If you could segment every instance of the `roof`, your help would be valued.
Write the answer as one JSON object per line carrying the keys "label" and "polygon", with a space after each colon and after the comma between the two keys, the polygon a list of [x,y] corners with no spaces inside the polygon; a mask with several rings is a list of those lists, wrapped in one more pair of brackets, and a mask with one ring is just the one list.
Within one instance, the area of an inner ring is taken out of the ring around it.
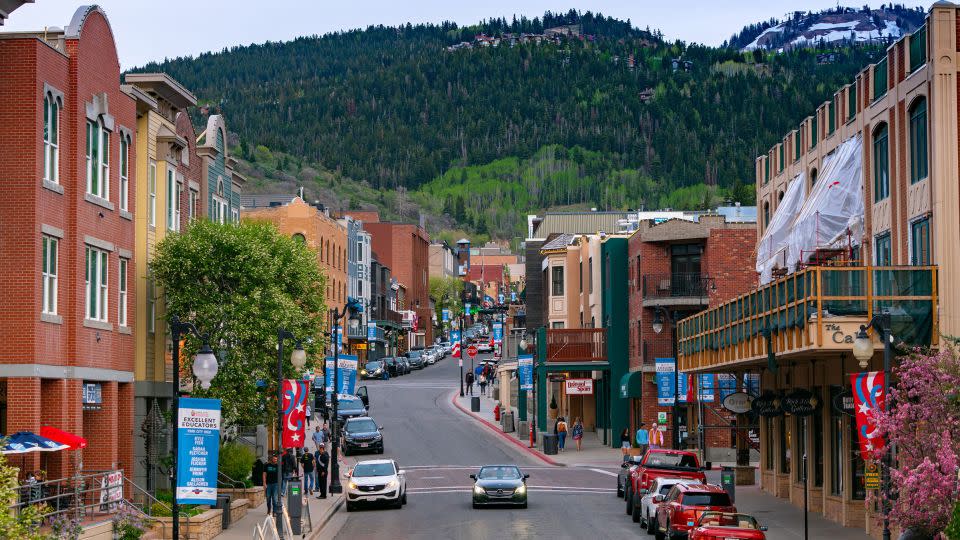
{"label": "roof", "polygon": [[263,208],[270,207],[283,206],[289,204],[298,195],[294,194],[259,194],[255,195],[241,195],[241,206],[245,209]]}
{"label": "roof", "polygon": [[149,93],[162,99],[182,110],[197,104],[197,97],[180,83],[165,73],[129,73],[124,76],[124,82],[141,88]]}
{"label": "roof", "polygon": [[600,232],[613,233],[618,230],[618,220],[627,219],[630,213],[624,211],[602,212],[546,212],[533,232],[533,238],[546,238],[553,234],[561,233],[582,234],[594,234]]}
{"label": "roof", "polygon": [[572,244],[576,237],[576,234],[560,234],[540,247],[541,253],[554,250],[561,250]]}
{"label": "roof", "polygon": [[503,265],[474,265],[476,264],[470,266],[467,278],[471,281],[479,280],[482,279],[487,282],[501,282],[504,280],[503,269]]}

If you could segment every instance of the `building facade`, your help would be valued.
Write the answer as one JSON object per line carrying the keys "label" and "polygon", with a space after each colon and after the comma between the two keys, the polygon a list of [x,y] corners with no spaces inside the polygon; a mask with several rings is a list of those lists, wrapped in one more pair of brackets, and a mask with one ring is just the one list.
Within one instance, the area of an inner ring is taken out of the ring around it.
{"label": "building facade", "polygon": [[[44,466],[50,478],[63,478],[78,470],[133,469],[134,338],[136,297],[132,277],[140,271],[134,258],[136,209],[125,195],[137,190],[136,151],[136,101],[122,90],[116,44],[107,15],[97,6],[81,6],[63,31],[52,27],[43,31],[0,34],[0,119],[5,127],[6,144],[0,149],[0,174],[6,179],[4,196],[0,201],[0,250],[1,294],[7,301],[0,337],[6,345],[0,356],[0,433],[38,432],[41,426],[51,426],[86,438],[88,446],[82,450],[45,455]],[[38,470],[41,459],[34,453],[22,456],[22,471]]]}
{"label": "building facade", "polygon": [[367,324],[371,320],[369,312],[371,292],[370,272],[371,254],[370,235],[364,231],[361,222],[348,216],[337,220],[347,231],[347,295],[360,300],[364,308],[360,318],[360,323],[356,329],[347,327],[348,346],[346,350],[351,354],[356,354],[364,364],[368,357],[368,331]]}
{"label": "building facade", "polygon": [[431,243],[429,247],[429,277],[449,277],[454,278],[458,277],[458,265],[457,256],[454,249],[444,242]]}
{"label": "building facade", "polygon": [[206,196],[201,199],[201,212],[212,221],[223,223],[231,222],[238,223],[240,219],[242,187],[246,179],[235,170],[236,159],[229,155],[228,135],[224,118],[216,114],[208,117],[206,128],[196,137],[197,153],[200,159],[202,182],[206,183],[205,190]]}

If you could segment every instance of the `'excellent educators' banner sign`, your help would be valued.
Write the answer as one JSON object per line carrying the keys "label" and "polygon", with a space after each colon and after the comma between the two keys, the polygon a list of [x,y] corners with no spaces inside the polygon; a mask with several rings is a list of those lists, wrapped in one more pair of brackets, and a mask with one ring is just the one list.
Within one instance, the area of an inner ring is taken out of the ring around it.
{"label": "'excellent educators' banner sign", "polygon": [[219,399],[180,398],[177,425],[178,430],[176,499],[179,504],[216,504],[219,442],[221,415],[221,403]]}

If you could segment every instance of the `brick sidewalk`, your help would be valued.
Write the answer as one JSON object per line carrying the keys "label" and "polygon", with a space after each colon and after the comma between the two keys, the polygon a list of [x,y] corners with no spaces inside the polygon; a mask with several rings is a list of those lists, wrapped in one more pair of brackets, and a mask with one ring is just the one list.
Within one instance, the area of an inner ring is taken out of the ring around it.
{"label": "brick sidewalk", "polygon": [[[308,534],[306,538],[311,539],[333,537],[328,530],[326,534],[320,535],[324,526],[343,505],[344,497],[343,493],[334,496],[330,496],[326,499],[318,499],[314,496],[304,496],[304,500],[308,502],[313,526],[312,532]],[[242,519],[216,537],[219,540],[250,540],[256,527],[265,521],[266,516],[266,503],[262,503],[259,507],[250,509]]]}

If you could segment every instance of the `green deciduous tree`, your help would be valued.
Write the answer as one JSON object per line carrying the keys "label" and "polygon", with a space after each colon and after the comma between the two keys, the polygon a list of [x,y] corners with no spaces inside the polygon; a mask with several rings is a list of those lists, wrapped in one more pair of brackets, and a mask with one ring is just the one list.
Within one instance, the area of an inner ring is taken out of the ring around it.
{"label": "green deciduous tree", "polygon": [[17,477],[18,469],[7,464],[5,455],[0,454],[0,509],[4,509],[0,513],[0,540],[39,540],[46,537],[39,530],[42,515],[41,508],[36,506],[28,506],[22,509],[19,513],[8,510],[18,502],[18,481]]}
{"label": "green deciduous tree", "polygon": [[453,277],[434,276],[429,278],[429,295],[434,301],[438,321],[442,321],[442,310],[447,309],[451,311],[453,317],[458,316],[462,311],[461,295],[464,287],[463,281]]}
{"label": "green deciduous tree", "polygon": [[[225,422],[246,424],[257,423],[275,412],[276,350],[278,328],[285,328],[303,340],[308,353],[308,367],[319,363],[314,354],[323,351],[326,311],[324,295],[325,277],[319,269],[315,253],[303,244],[280,234],[272,224],[252,222],[221,224],[203,220],[195,223],[183,234],[168,235],[159,245],[150,269],[165,293],[168,319],[174,315],[193,322],[201,332],[209,333],[211,344],[220,358],[220,369],[209,390],[194,386],[194,395],[222,398]],[[192,374],[190,359],[201,343],[191,337],[186,339],[181,362],[181,374]],[[284,358],[285,377],[297,377],[288,358]],[[268,382],[266,396],[258,392],[255,383],[259,378]]]}

